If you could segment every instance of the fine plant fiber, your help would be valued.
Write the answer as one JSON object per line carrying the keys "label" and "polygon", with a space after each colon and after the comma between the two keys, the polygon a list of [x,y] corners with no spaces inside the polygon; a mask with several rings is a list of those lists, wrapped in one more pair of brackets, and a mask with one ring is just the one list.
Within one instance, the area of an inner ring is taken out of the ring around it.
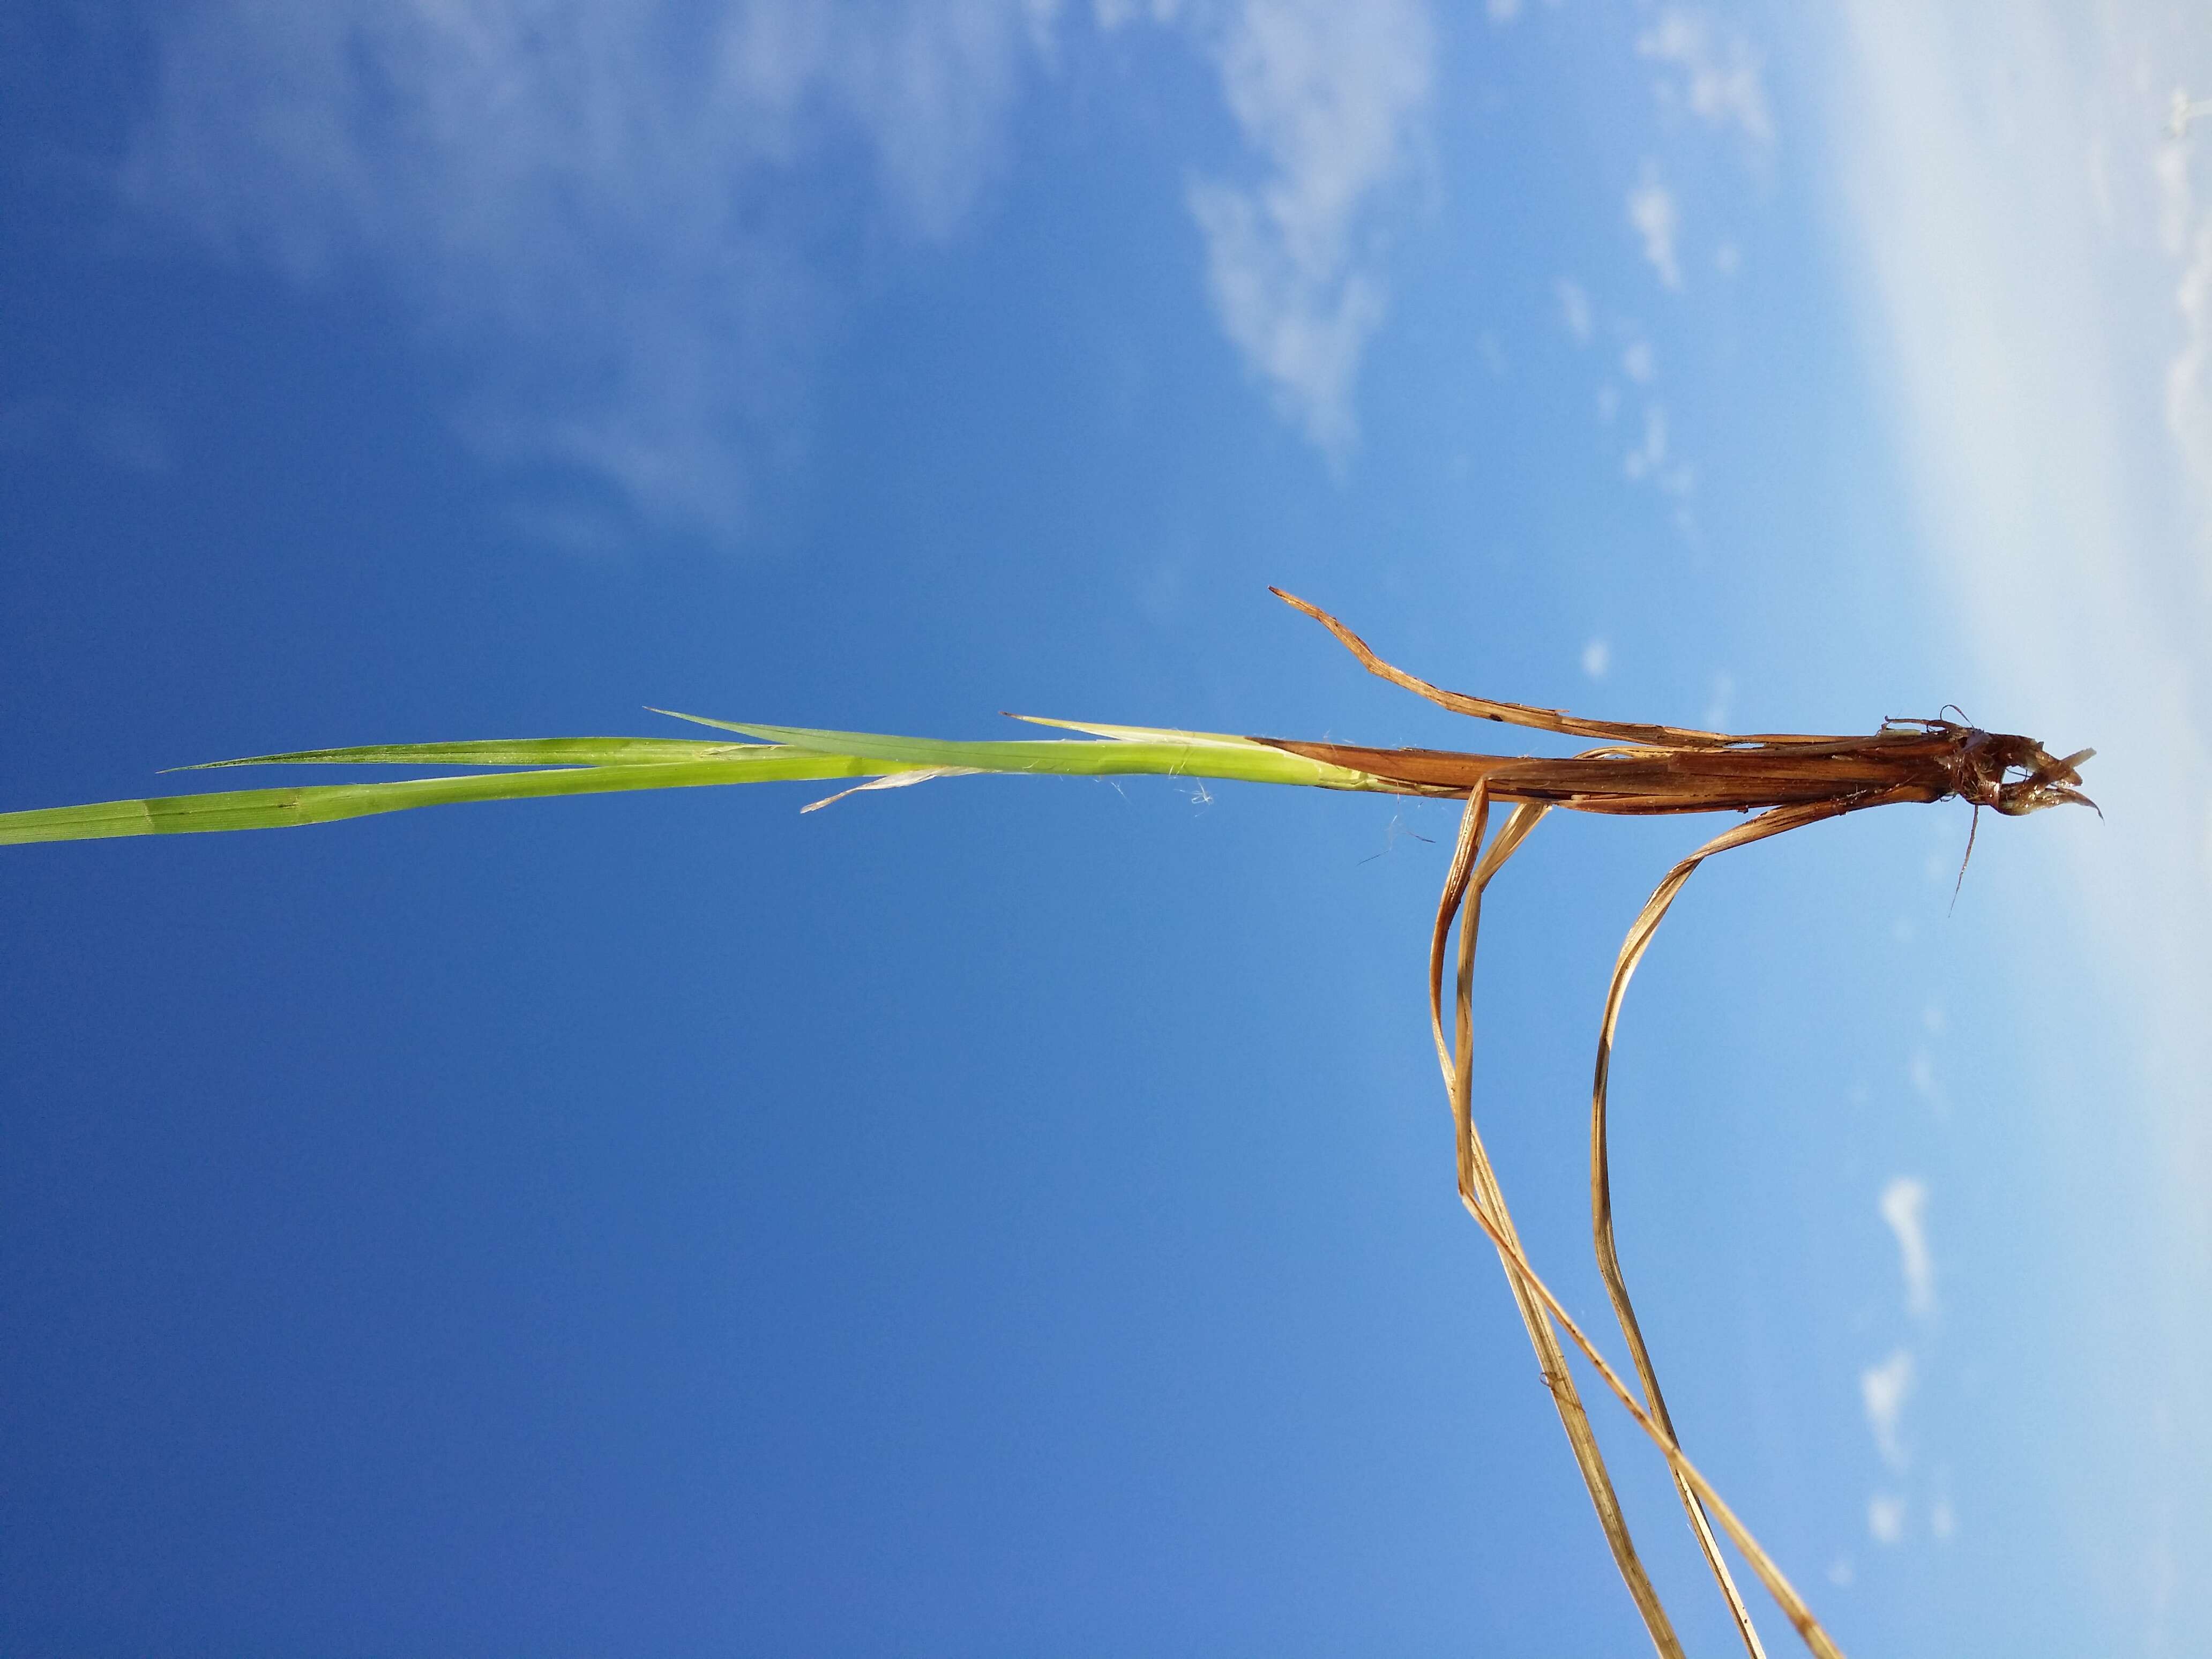
{"label": "fine plant fiber", "polygon": [[[490,769],[455,775],[178,795],[0,813],[0,844],[300,826],[433,805],[795,780],[857,781],[801,809],[809,812],[856,793],[974,774],[1105,777],[1146,775],[1456,799],[1465,803],[1431,936],[1427,974],[1432,1035],[1451,1109],[1458,1196],[1494,1247],[1614,1561],[1662,1659],[1681,1659],[1681,1643],[1638,1553],[1559,1335],[1562,1331],[1666,1460],[1689,1522],[1751,1659],[1765,1659],[1759,1637],[1715,1535],[1726,1537],[1818,1659],[1842,1655],[1778,1566],[1682,1450],[1620,1264],[1611,1194],[1607,1097],[1613,1048],[1626,989],[1674,898],[1702,861],[1717,854],[1872,806],[1959,798],[2012,817],[2087,799],[2076,787],[2087,750],[2058,757],[2033,740],[1936,719],[1888,721],[1873,735],[1737,735],[1658,725],[1602,721],[1446,690],[1388,664],[1336,618],[1291,594],[1273,592],[1327,628],[1369,672],[1457,714],[1604,744],[1565,760],[1352,745],[1017,716],[1078,738],[958,741],[732,722],[685,714],[673,717],[738,735],[744,742],[599,737],[377,745],[276,752],[179,770],[262,765],[354,765]],[[1553,806],[1599,813],[1756,812],[1674,865],[1632,921],[1615,961],[1601,1025],[1592,1090],[1590,1186],[1596,1262],[1641,1388],[1633,1393],[1529,1265],[1473,1115],[1473,978],[1483,895],[1490,882]],[[1451,1035],[1443,1024],[1443,973],[1455,921],[1459,923]],[[1512,811],[1485,847],[1493,805]]]}

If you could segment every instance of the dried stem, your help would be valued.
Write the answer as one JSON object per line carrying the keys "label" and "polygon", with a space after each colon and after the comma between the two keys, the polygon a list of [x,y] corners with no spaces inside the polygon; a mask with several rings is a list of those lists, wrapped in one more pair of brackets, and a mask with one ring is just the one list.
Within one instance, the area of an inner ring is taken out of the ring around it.
{"label": "dried stem", "polygon": [[[1472,1121],[1471,977],[1483,888],[1541,817],[1542,807],[1520,807],[1478,864],[1474,858],[1488,805],[1479,787],[1469,799],[1443,897],[1431,963],[1433,1033],[1452,1097],[1462,1200],[1498,1248],[1540,1358],[1546,1353],[1539,1329],[1558,1351],[1549,1321],[1555,1316],[1667,1458],[1687,1510],[1744,1638],[1754,1654],[1761,1652],[1747,1611],[1723,1561],[1706,1514],[1709,1507],[1814,1654],[1840,1659],[1840,1652],[1781,1571],[1679,1449],[1613,1248],[1609,1188],[1606,1176],[1603,1103],[1613,1033],[1626,982],[1674,896],[1705,857],[1880,799],[1784,809],[1738,826],[1677,866],[1637,918],[1617,964],[1601,1033],[1594,1118],[1593,1193],[1598,1205],[1599,1258],[1617,1314],[1627,1333],[1650,1407],[1639,1404],[1525,1261]],[[1588,1419],[1564,1371],[1547,1363],[1545,1370],[1621,1570],[1662,1654],[1676,1638],[1634,1552],[1593,1440],[1583,1455]],[[1441,987],[1443,939],[1463,898],[1465,902],[1456,985],[1455,1044],[1448,1050],[1442,1030]]]}
{"label": "dried stem", "polygon": [[[1519,1244],[1499,1185],[1472,1120],[1468,1073],[1471,1066],[1471,975],[1482,889],[1547,810],[1540,806],[1518,806],[1477,866],[1474,857],[1487,820],[1488,801],[1478,785],[1463,811],[1431,942],[1430,975],[1432,1031],[1452,1105],[1457,1149],[1458,1188],[1463,1200],[1496,1218],[1495,1228],[1485,1220],[1506,1261],[1508,1282],[1616,1564],[1663,1659],[1682,1659],[1683,1649],[1635,1548],[1591,1425],[1567,1367],[1565,1352],[1541,1305],[1511,1268]],[[1453,921],[1464,899],[1467,920],[1461,942],[1455,1046],[1446,1044],[1442,1018],[1443,965]]]}
{"label": "dried stem", "polygon": [[[1594,1239],[1598,1266],[1652,1415],[1671,1437],[1674,1427],[1620,1264],[1609,1179],[1608,1092],[1610,1062],[1616,1029],[1628,983],[1675,896],[1700,864],[1710,856],[1864,807],[1888,804],[1887,797],[1876,796],[1772,809],[1715,837],[1674,866],[1636,917],[1623,943],[1609,983],[1593,1080],[1590,1135],[1591,1193]],[[1759,1659],[1764,1654],[1743,1598],[1732,1579],[1697,1495],[1677,1474],[1676,1486],[1697,1538],[1750,1653]]]}
{"label": "dried stem", "polygon": [[[1643,1388],[1644,1400],[1655,1420],[1672,1437],[1674,1427],[1620,1264],[1610,1191],[1607,1121],[1607,1090],[1613,1037],[1627,984],[1672,898],[1705,856],[1755,836],[1777,833],[1793,823],[1769,823],[1778,815],[1772,812],[1718,837],[1676,866],[1635,921],[1619,955],[1609,987],[1599,1043],[1591,1109],[1590,1159],[1593,1225],[1597,1265]],[[1709,1520],[1696,1494],[1677,1473],[1674,1480],[1693,1533],[1752,1659],[1765,1659],[1763,1647],[1746,1602],[1731,1575]],[[1800,821],[1808,821],[1802,809],[1793,809]]]}
{"label": "dried stem", "polygon": [[1817,1659],[1844,1659],[1842,1650],[1828,1635],[1795,1589],[1706,1478],[1691,1462],[1673,1438],[1636,1400],[1621,1379],[1526,1261],[1515,1240],[1510,1240],[1481,1205],[1463,1193],[1462,1204],[1498,1249],[1510,1273],[1567,1334],[1632,1418],[1666,1456],[1672,1469],[1692,1487],[1764,1583]]}

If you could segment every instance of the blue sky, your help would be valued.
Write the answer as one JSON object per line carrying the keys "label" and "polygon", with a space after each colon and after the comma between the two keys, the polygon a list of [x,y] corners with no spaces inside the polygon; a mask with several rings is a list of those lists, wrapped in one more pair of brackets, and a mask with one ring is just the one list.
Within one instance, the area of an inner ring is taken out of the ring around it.
{"label": "blue sky", "polygon": [[[1264,588],[1302,592],[1442,684],[1615,718],[1843,732],[1957,702],[1983,725],[2097,750],[2087,812],[1984,824],[1954,911],[1963,807],[1872,813],[1731,856],[1698,875],[1637,979],[1613,1075],[1621,1246],[1686,1443],[1853,1652],[2200,1651],[2212,1638],[2212,1346],[2206,946],[2212,932],[2212,34],[2160,7],[2031,7],[1932,21],[1923,8],[1300,3],[271,6],[205,0],[159,9],[44,8],[0,22],[0,728],[7,808],[146,793],[164,765],[325,744],[659,729],[643,704],[811,725],[988,737],[998,711],[1440,746],[1496,741],[1373,681]],[[1488,1252],[1455,1204],[1420,977],[1452,817],[1438,807],[1240,787],[977,779],[798,811],[804,787],[476,808],[276,835],[12,849],[0,862],[0,1249],[5,1249],[0,1647],[37,1652],[1622,1652],[1642,1645]],[[1486,914],[1477,1109],[1535,1262],[1593,1326],[1582,1119],[1605,972],[1644,893],[1711,824],[1553,820],[1503,877]],[[1601,1420],[1638,1535],[1694,1652],[1729,1650],[1658,1464],[1610,1408]]]}

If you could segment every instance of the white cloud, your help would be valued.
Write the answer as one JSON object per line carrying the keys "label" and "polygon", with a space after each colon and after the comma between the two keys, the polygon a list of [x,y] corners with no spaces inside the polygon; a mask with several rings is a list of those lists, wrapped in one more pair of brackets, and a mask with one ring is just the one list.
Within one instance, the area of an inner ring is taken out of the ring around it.
{"label": "white cloud", "polygon": [[[2087,23],[2071,8],[2032,3],[1930,31],[1926,9],[1901,0],[1853,0],[1835,90],[1837,163],[1852,206],[1851,243],[1866,258],[1866,328],[1896,394],[1897,434],[1960,647],[2009,723],[2070,746],[2061,730],[2124,730],[2129,741],[2095,762],[2106,822],[2050,830],[2071,861],[2049,884],[2118,994],[2110,1109],[2160,1154],[2145,1160],[2142,1226],[2160,1233],[2156,1274],[2179,1304],[2203,1301],[2212,1252],[2212,1120],[2192,1109],[2212,1054],[2200,1010],[2212,996],[2202,941],[2212,929],[2212,896],[2195,827],[2212,787],[2212,705],[2202,663],[2212,626],[2191,448],[2175,431],[2175,383],[2196,384],[2190,279],[2200,254],[2185,161],[2160,133],[2166,88],[2136,71],[2174,61],[2184,23],[2116,8]],[[2113,135],[2116,227],[2108,223],[2082,161],[2097,131]],[[2167,1377],[2198,1400],[2212,1366],[2177,1357]],[[2019,645],[2063,617],[2068,649],[2026,656]]]}
{"label": "white cloud", "polygon": [[[2024,0],[1997,11],[1929,8],[1913,0],[1849,0],[1822,102],[1850,216],[1838,241],[1858,258],[1869,385],[1885,387],[1891,445],[1911,487],[1940,655],[1977,709],[2003,708],[2003,724],[2069,748],[2103,731],[2124,734],[2098,756],[2091,789],[2107,816],[2046,814],[2021,842],[2015,902],[2037,904],[2045,936],[2076,940],[2067,971],[2099,994],[2100,1016],[2070,1033],[2069,1060],[2094,1079],[2094,1136],[2063,1141],[2083,1097],[2054,1079],[2002,1100],[2006,1132],[2024,1145],[2079,1149],[2023,1173],[2008,1207],[2051,1218],[2072,1271],[2034,1287],[2049,1328],[2130,1331],[2124,1358],[2051,1354],[2051,1365],[2079,1369],[2079,1459],[2110,1499],[2100,1510],[2054,1477],[2039,1522],[2066,1548],[2140,1563],[2174,1552],[2185,1582],[2208,1578],[2203,1496],[2212,1490],[2212,1437],[2160,1430],[2148,1405],[2101,1411],[2108,1401],[2154,1402],[2182,1424],[2212,1419],[2212,1116],[2202,1109],[2212,1060],[2211,887],[2200,826],[2212,789],[2212,593],[2207,593],[2204,487],[2172,416],[2173,366],[2195,343],[2183,296],[2198,252],[2186,164],[2162,132],[2170,77],[2206,60],[2202,20],[2185,9]],[[2025,1019],[1993,1003],[1976,1041],[2019,1053],[2045,1041],[2066,999],[2033,963],[2019,981]],[[2151,1652],[2203,1650],[2206,1619],[2152,1607],[2116,1626],[2121,1644]],[[2102,180],[2084,162],[2102,143],[2110,159]]]}
{"label": "white cloud", "polygon": [[1560,278],[1555,287],[1561,309],[1562,319],[1571,337],[1579,344],[1589,343],[1594,332],[1594,314],[1590,301],[1585,290],[1571,279]]}
{"label": "white cloud", "polygon": [[1686,466],[1667,467],[1669,452],[1668,424],[1663,408],[1651,404],[1645,408],[1642,444],[1623,456],[1623,475],[1632,482],[1654,482],[1666,493],[1680,496],[1689,495],[1694,477]]}
{"label": "white cloud", "polygon": [[2178,141],[2159,146],[2153,157],[2153,173],[2159,197],[2159,237],[2161,246],[2171,255],[2179,256],[2185,251],[2194,215],[2189,167],[2190,147]]}
{"label": "white cloud", "polygon": [[1653,349],[1647,341],[1637,340],[1632,342],[1623,351],[1621,361],[1622,371],[1631,381],[1639,384],[1649,384],[1656,375],[1656,360]]}
{"label": "white cloud", "polygon": [[661,0],[611,8],[572,0],[332,0],[308,6],[212,0],[170,11],[159,37],[155,109],[136,133],[121,179],[127,198],[228,254],[313,283],[362,270],[394,291],[425,334],[463,353],[476,378],[459,424],[489,453],[519,461],[563,460],[595,471],[651,520],[726,533],[743,521],[760,471],[786,464],[803,441],[810,356],[845,291],[864,283],[863,256],[824,257],[822,249],[943,240],[963,221],[1000,160],[1008,110],[1054,8],[1037,0],[965,0],[856,9],[807,0],[755,0],[714,9]]}
{"label": "white cloud", "polygon": [[1758,56],[1743,36],[1733,33],[1723,40],[1709,16],[1675,7],[1663,13],[1657,22],[1640,34],[1636,44],[1638,55],[1667,66],[1677,73],[1659,84],[1662,103],[1683,106],[1710,125],[1735,125],[1755,146],[1769,146],[1775,137]]}
{"label": "white cloud", "polygon": [[[2175,290],[2175,305],[2182,323],[2182,343],[2167,364],[2164,388],[2164,413],[2168,433],[2190,480],[2201,515],[2197,532],[2200,549],[2212,554],[2212,213],[2196,226],[2188,261]],[[2208,581],[2212,581],[2212,559],[2204,567]]]}
{"label": "white cloud", "polygon": [[1352,396],[1363,349],[1386,313],[1386,288],[1371,246],[1363,240],[1378,197],[1412,164],[1431,91],[1434,45],[1427,10],[1420,0],[1379,0],[1353,8],[1323,0],[1243,0],[1218,49],[1225,98],[1248,144],[1269,167],[1267,180],[1249,190],[1211,179],[1192,181],[1188,203],[1206,240],[1209,288],[1224,328],[1250,368],[1272,388],[1279,410],[1334,461],[1342,462],[1358,439]]}
{"label": "white cloud", "polygon": [[[1054,62],[1061,0],[643,0],[612,9],[570,0],[343,0],[299,9],[262,0],[210,0],[171,12],[157,35],[155,97],[120,173],[125,198],[231,258],[272,267],[305,285],[367,276],[399,297],[403,315],[469,366],[456,426],[486,456],[520,465],[567,462],[605,481],[650,521],[727,534],[744,526],[760,483],[804,456],[814,362],[844,313],[902,250],[956,234],[1005,161],[1012,111],[1033,64]],[[1426,1],[1243,0],[1230,8],[1162,0],[1093,0],[1102,30],[1142,19],[1186,27],[1218,66],[1224,98],[1261,170],[1249,185],[1202,178],[1188,198],[1205,241],[1207,289],[1226,331],[1284,411],[1336,460],[1356,442],[1353,398],[1362,355],[1388,308],[1377,246],[1377,202],[1422,155],[1434,51]]]}
{"label": "white cloud", "polygon": [[1644,178],[1626,198],[1627,221],[1642,239],[1644,256],[1657,274],[1663,287],[1678,291],[1684,285],[1676,247],[1679,223],[1678,210],[1674,196],[1657,178],[1656,169],[1647,167]]}
{"label": "white cloud", "polygon": [[1902,1472],[1910,1462],[1899,1436],[1902,1412],[1914,1386],[1915,1367],[1911,1353],[1900,1348],[1882,1363],[1863,1370],[1859,1378],[1863,1405],[1869,1426],[1882,1459],[1893,1469]]}
{"label": "white cloud", "polygon": [[1909,1176],[1898,1176],[1887,1184],[1880,1196],[1878,1210],[1897,1239],[1909,1313],[1916,1318],[1931,1318],[1936,1311],[1933,1264],[1923,1222],[1929,1193],[1923,1183]]}
{"label": "white cloud", "polygon": [[1664,462],[1667,454],[1668,430],[1664,410],[1654,404],[1646,408],[1643,442],[1638,449],[1629,452],[1624,459],[1624,473],[1631,480],[1639,480],[1653,473]]}
{"label": "white cloud", "polygon": [[1703,716],[1705,727],[1710,730],[1725,731],[1731,714],[1736,684],[1732,675],[1723,670],[1713,674],[1709,684],[1709,696]]}
{"label": "white cloud", "polygon": [[1094,0],[1094,19],[1102,31],[1110,31],[1133,21],[1140,15],[1146,15],[1155,23],[1165,24],[1176,21],[1182,9],[1179,0]]}
{"label": "white cloud", "polygon": [[1510,21],[1518,15],[1522,9],[1522,0],[1487,0],[1486,7],[1487,15],[1492,23],[1501,25]]}
{"label": "white cloud", "polygon": [[2186,137],[2191,118],[2185,94],[2176,91],[2176,109],[2183,112],[2152,155],[2160,246],[2181,264],[2172,301],[2179,323],[2179,343],[2167,361],[2163,387],[2163,410],[2167,433],[2187,479],[2197,519],[2196,536],[2207,589],[2212,589],[2212,210],[2198,212],[2191,172],[2195,147]]}
{"label": "white cloud", "polygon": [[1902,1539],[1906,1510],[1906,1502],[1901,1496],[1877,1493],[1869,1499],[1868,1522],[1869,1534],[1875,1540],[1884,1545],[1893,1545]]}
{"label": "white cloud", "polygon": [[1907,1066],[1907,1079],[1914,1092],[1924,1101],[1941,1116],[1947,1114],[1948,1103],[1942,1087],[1937,1078],[1932,1056],[1926,1049],[1917,1049],[1910,1057]]}
{"label": "white cloud", "polygon": [[1608,642],[1601,637],[1595,637],[1589,641],[1583,649],[1580,660],[1583,672],[1592,680],[1603,680],[1609,668],[1610,649]]}

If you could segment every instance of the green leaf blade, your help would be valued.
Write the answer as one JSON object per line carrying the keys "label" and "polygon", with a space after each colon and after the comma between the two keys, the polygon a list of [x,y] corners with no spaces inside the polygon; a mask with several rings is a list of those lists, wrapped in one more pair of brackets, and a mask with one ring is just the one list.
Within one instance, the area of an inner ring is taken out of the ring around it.
{"label": "green leaf blade", "polygon": [[246,757],[167,769],[183,771],[278,764],[368,764],[459,766],[602,766],[655,764],[742,757],[769,746],[682,739],[619,738],[575,738],[470,741],[322,749]]}
{"label": "green leaf blade", "polygon": [[946,740],[725,721],[690,715],[676,716],[812,752],[860,756],[903,767],[957,768],[999,773],[1086,776],[1166,775],[1358,790],[1385,787],[1370,775],[1297,756],[1251,738],[1127,726],[1083,728],[1114,733],[1109,741],[1038,740]]}
{"label": "green leaf blade", "polygon": [[580,768],[342,785],[313,785],[117,801],[0,814],[0,846],[125,836],[304,826],[432,805],[789,780],[816,780],[876,776],[887,769],[860,758],[769,749],[730,759],[667,764]]}
{"label": "green leaf blade", "polygon": [[298,751],[215,764],[410,763],[539,765],[555,757],[599,757],[598,763],[382,782],[301,786],[152,798],[0,814],[0,845],[301,826],[431,805],[793,780],[868,779],[907,773],[1088,776],[1163,775],[1359,790],[1387,788],[1378,779],[1243,738],[1115,726],[1111,740],[952,741],[702,720],[768,742],[731,744],[608,738],[512,740]]}

